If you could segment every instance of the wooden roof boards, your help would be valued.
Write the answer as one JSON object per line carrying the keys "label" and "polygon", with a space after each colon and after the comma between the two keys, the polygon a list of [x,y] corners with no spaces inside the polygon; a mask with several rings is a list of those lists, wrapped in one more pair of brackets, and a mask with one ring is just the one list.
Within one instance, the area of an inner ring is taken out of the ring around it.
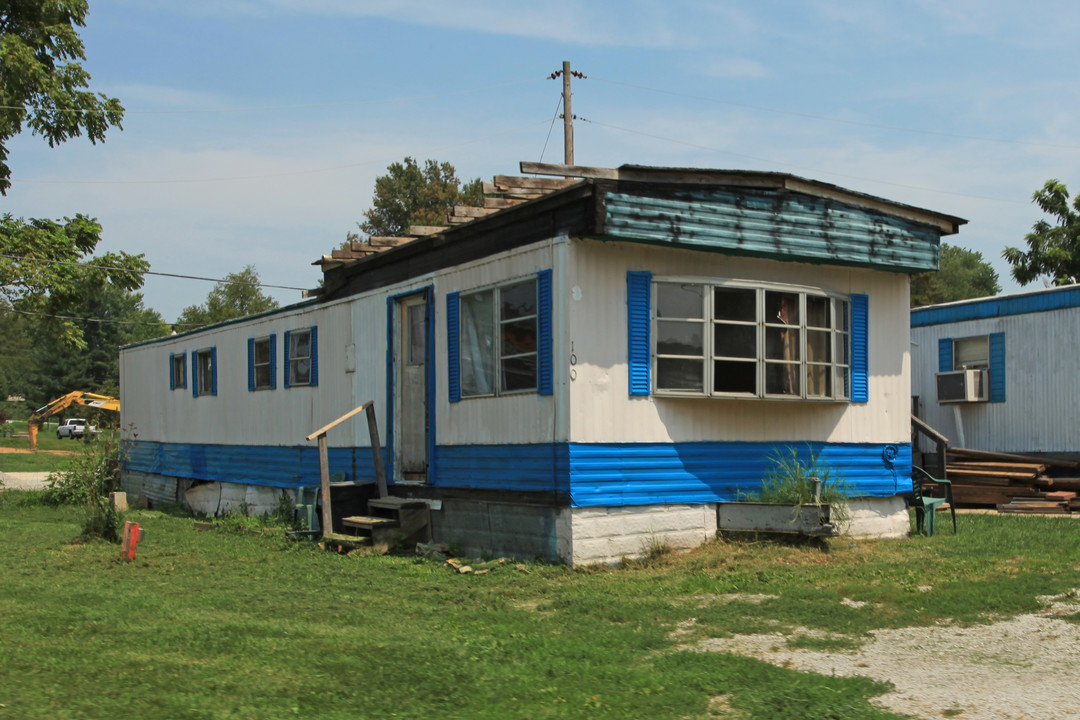
{"label": "wooden roof boards", "polygon": [[483,207],[457,206],[449,213],[446,226],[411,227],[413,237],[385,252],[370,252],[352,259],[323,256],[326,297],[338,297],[563,234],[644,243],[780,260],[868,267],[893,272],[919,272],[937,267],[940,236],[956,232],[964,220],[783,173],[628,166],[610,168],[522,163],[521,171],[561,177],[497,177],[483,186],[487,196]]}

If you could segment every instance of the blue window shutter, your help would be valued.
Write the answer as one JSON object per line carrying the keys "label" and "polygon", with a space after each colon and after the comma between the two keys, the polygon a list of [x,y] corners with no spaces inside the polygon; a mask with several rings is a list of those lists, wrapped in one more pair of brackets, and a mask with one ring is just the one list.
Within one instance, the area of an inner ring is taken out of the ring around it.
{"label": "blue window shutter", "polygon": [[852,402],[869,402],[868,335],[868,296],[864,294],[853,294],[851,298],[852,326],[851,343],[851,374],[852,378],[851,397]]}
{"label": "blue window shutter", "polygon": [[953,338],[942,338],[938,340],[939,361],[938,372],[950,372],[954,370],[953,342]]}
{"label": "blue window shutter", "polygon": [[460,362],[459,307],[460,293],[454,292],[448,294],[446,299],[447,307],[447,346],[448,368],[448,398],[450,402],[457,402],[461,400],[460,387]]}
{"label": "blue window shutter", "polygon": [[170,353],[169,355],[168,366],[170,382],[170,390],[176,390],[175,375],[173,369],[175,353]]}
{"label": "blue window shutter", "polygon": [[993,333],[989,335],[989,360],[990,364],[989,373],[989,402],[1006,402],[1006,388],[1005,365],[1006,361],[1005,334],[1001,333]]}
{"label": "blue window shutter", "polygon": [[198,383],[198,376],[197,351],[191,351],[191,366],[192,370],[191,374],[192,380],[192,391],[193,397],[198,397],[199,392]]}
{"label": "blue window shutter", "polygon": [[651,387],[650,368],[651,346],[650,332],[651,320],[651,272],[627,272],[628,297],[628,351],[629,395],[634,396],[649,396]]}
{"label": "blue window shutter", "polygon": [[284,334],[284,355],[283,380],[284,388],[288,389],[291,385],[290,370],[290,331],[286,331]]}
{"label": "blue window shutter", "polygon": [[210,394],[215,396],[217,395],[218,381],[218,366],[216,354],[216,346],[210,349],[211,375],[211,388]]}
{"label": "blue window shutter", "polygon": [[247,342],[248,356],[247,371],[248,369],[248,391],[254,391],[255,387],[254,358],[254,348],[255,342],[254,338],[249,338]]}
{"label": "blue window shutter", "polygon": [[276,375],[277,371],[276,352],[276,334],[271,334],[269,337],[269,345],[270,361],[269,365],[270,375],[270,389],[276,389]]}
{"label": "blue window shutter", "polygon": [[310,361],[311,365],[309,383],[312,386],[318,386],[319,382],[318,339],[317,326],[311,326],[310,331]]}
{"label": "blue window shutter", "polygon": [[538,344],[538,391],[540,395],[553,395],[553,343],[552,320],[552,272],[549,268],[538,273],[537,282],[538,314],[537,320]]}

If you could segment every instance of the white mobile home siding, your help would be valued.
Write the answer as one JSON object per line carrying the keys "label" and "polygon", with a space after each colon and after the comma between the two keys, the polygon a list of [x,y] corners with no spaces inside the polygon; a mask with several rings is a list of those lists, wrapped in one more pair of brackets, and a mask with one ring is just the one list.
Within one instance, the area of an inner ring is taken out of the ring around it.
{"label": "white mobile home siding", "polygon": [[[954,407],[959,410],[964,447],[1001,452],[1065,454],[1080,452],[1080,403],[1077,398],[1077,384],[1080,380],[1080,307],[1062,308],[922,326],[915,320],[923,311],[913,312],[912,343],[914,362],[911,394],[919,398],[920,413],[924,420],[948,437],[953,445],[960,445],[960,433],[955,420]],[[939,339],[989,335],[995,333],[1005,333],[1005,402],[939,404],[936,400],[935,376],[939,368]],[[1041,297],[1048,299],[1076,293],[1076,287],[1047,291],[1027,296],[1029,302]],[[942,310],[975,305],[975,303],[936,306]],[[1009,298],[1024,299],[1026,295],[1001,297],[997,302],[1010,302]]]}
{"label": "white mobile home siding", "polygon": [[[579,240],[572,244],[571,273],[562,297],[571,307],[567,343],[575,355],[574,378],[570,383],[571,441],[584,443],[734,441],[815,441],[837,443],[905,443],[910,433],[909,409],[908,276],[862,269],[821,266],[684,251],[675,253],[663,248]],[[664,276],[757,281],[815,288],[844,295],[863,293],[869,295],[869,403],[786,400],[741,400],[706,398],[636,397],[628,396],[626,272],[648,270],[657,278]]]}

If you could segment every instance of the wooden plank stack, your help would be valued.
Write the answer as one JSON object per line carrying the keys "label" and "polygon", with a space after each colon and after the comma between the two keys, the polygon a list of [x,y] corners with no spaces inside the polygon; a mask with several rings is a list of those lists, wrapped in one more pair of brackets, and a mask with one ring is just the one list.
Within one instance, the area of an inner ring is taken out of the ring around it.
{"label": "wooden plank stack", "polygon": [[948,452],[947,474],[952,484],[954,500],[958,506],[995,506],[1000,512],[1060,514],[1080,511],[1080,462],[1073,460],[973,450],[961,448],[950,448]]}
{"label": "wooden plank stack", "polygon": [[483,182],[484,203],[482,207],[456,206],[447,214],[445,225],[426,226],[414,225],[409,227],[408,235],[397,237],[372,237],[366,242],[351,240],[311,264],[320,266],[324,273],[339,266],[364,259],[409,242],[419,237],[439,234],[451,227],[466,223],[576,184],[581,181],[574,179],[516,177],[497,175],[491,183]]}

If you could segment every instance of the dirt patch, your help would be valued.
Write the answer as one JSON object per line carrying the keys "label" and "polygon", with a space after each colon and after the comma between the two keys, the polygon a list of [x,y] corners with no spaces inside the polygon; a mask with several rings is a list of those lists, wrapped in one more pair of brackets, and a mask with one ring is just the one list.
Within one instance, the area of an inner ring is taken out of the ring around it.
{"label": "dirt patch", "polygon": [[22,448],[0,447],[0,454],[28,454],[34,452],[51,455],[76,455],[80,453],[78,451],[58,450],[42,450],[32,451],[27,448]]}
{"label": "dirt patch", "polygon": [[688,650],[739,653],[781,666],[828,675],[863,676],[894,684],[895,690],[874,700],[888,710],[921,718],[940,718],[947,715],[972,720],[1065,720],[1080,717],[1080,666],[1073,660],[1080,645],[1080,624],[1063,620],[1060,616],[1080,612],[1080,590],[1040,599],[1046,607],[1045,611],[979,626],[962,628],[946,626],[873,630],[858,651],[828,652],[787,648],[786,639],[800,630],[704,640]]}

